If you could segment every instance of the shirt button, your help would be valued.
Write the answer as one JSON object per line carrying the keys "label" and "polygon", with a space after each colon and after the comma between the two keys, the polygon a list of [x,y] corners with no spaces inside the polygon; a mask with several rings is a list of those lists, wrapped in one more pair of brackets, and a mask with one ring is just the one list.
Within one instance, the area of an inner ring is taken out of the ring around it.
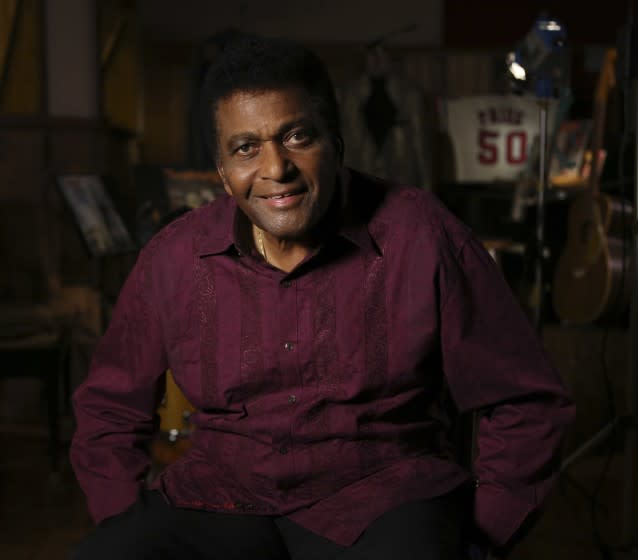
{"label": "shirt button", "polygon": [[291,404],[295,403],[297,401],[297,397],[294,395],[289,395],[288,398],[288,402]]}
{"label": "shirt button", "polygon": [[286,288],[288,288],[292,286],[292,282],[288,280],[286,280],[282,282],[282,286]]}
{"label": "shirt button", "polygon": [[284,343],[284,349],[288,351],[290,351],[294,349],[294,344],[291,342],[288,342]]}
{"label": "shirt button", "polygon": [[283,446],[279,448],[279,453],[283,455],[287,454],[288,452],[288,448],[285,446]]}

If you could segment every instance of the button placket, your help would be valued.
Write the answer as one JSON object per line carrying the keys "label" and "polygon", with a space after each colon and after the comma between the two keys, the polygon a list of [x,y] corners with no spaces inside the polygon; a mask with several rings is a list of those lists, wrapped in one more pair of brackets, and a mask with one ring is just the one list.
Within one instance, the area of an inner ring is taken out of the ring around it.
{"label": "button placket", "polygon": [[[282,405],[288,407],[288,413],[293,417],[298,396],[295,394],[299,375],[298,353],[300,349],[298,345],[304,340],[299,330],[299,323],[300,315],[298,306],[299,302],[299,296],[297,282],[283,277],[279,284],[278,298],[280,325],[280,356],[279,356],[282,375],[282,382],[281,389],[289,388],[283,394]],[[284,461],[292,460],[293,454],[293,429],[291,425],[289,434],[279,434],[278,440],[273,450]]]}

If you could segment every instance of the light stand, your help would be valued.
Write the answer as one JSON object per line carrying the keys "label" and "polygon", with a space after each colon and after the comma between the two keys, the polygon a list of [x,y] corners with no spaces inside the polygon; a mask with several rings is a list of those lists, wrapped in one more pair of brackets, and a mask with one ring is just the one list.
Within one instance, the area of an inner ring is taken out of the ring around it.
{"label": "light stand", "polygon": [[538,188],[536,200],[536,216],[535,241],[536,245],[534,277],[535,302],[533,320],[536,329],[539,333],[542,328],[544,317],[545,285],[544,269],[545,247],[545,191],[547,186],[548,174],[547,160],[548,152],[548,98],[539,98],[539,134],[540,138],[539,155],[539,169]]}
{"label": "light stand", "polygon": [[564,49],[566,37],[565,28],[560,22],[541,14],[516,50],[508,54],[507,59],[508,72],[515,90],[520,93],[526,91],[532,91],[537,98],[539,109],[539,166],[536,202],[536,211],[534,265],[534,285],[532,302],[533,324],[538,332],[542,330],[544,315],[545,287],[544,269],[545,249],[545,193],[548,183],[548,159],[549,151],[548,116],[550,100],[556,97],[567,77],[567,67]]}

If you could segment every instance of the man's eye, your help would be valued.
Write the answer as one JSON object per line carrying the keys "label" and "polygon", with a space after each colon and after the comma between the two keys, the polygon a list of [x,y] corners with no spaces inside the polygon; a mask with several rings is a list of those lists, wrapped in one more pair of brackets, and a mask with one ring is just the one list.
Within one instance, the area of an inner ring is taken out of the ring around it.
{"label": "man's eye", "polygon": [[244,143],[236,148],[234,152],[241,154],[241,155],[245,155],[250,154],[254,147],[253,144],[249,143]]}
{"label": "man's eye", "polygon": [[303,130],[299,130],[293,132],[285,138],[285,144],[292,147],[303,146],[307,144],[311,141],[311,136],[307,131]]}

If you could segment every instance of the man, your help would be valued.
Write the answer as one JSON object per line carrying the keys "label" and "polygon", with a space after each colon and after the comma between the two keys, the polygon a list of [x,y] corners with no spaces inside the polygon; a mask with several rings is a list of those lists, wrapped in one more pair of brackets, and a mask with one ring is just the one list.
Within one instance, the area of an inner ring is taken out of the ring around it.
{"label": "man", "polygon": [[[282,40],[248,37],[229,44],[208,74],[204,95],[212,149],[228,196],[190,212],[165,227],[144,249],[122,290],[109,327],[96,352],[89,376],[74,396],[78,428],[71,449],[72,463],[99,528],[78,547],[76,558],[355,559],[450,559],[465,543],[465,516],[472,506],[475,526],[497,546],[507,544],[527,516],[537,509],[552,482],[561,436],[574,410],[531,327],[481,243],[430,194],[343,169],[337,105],[328,75],[317,57],[301,47]],[[190,451],[145,488],[148,454],[163,373],[169,368],[196,412]],[[472,475],[456,461],[452,437],[456,413],[484,408],[479,430],[479,455]]]}

